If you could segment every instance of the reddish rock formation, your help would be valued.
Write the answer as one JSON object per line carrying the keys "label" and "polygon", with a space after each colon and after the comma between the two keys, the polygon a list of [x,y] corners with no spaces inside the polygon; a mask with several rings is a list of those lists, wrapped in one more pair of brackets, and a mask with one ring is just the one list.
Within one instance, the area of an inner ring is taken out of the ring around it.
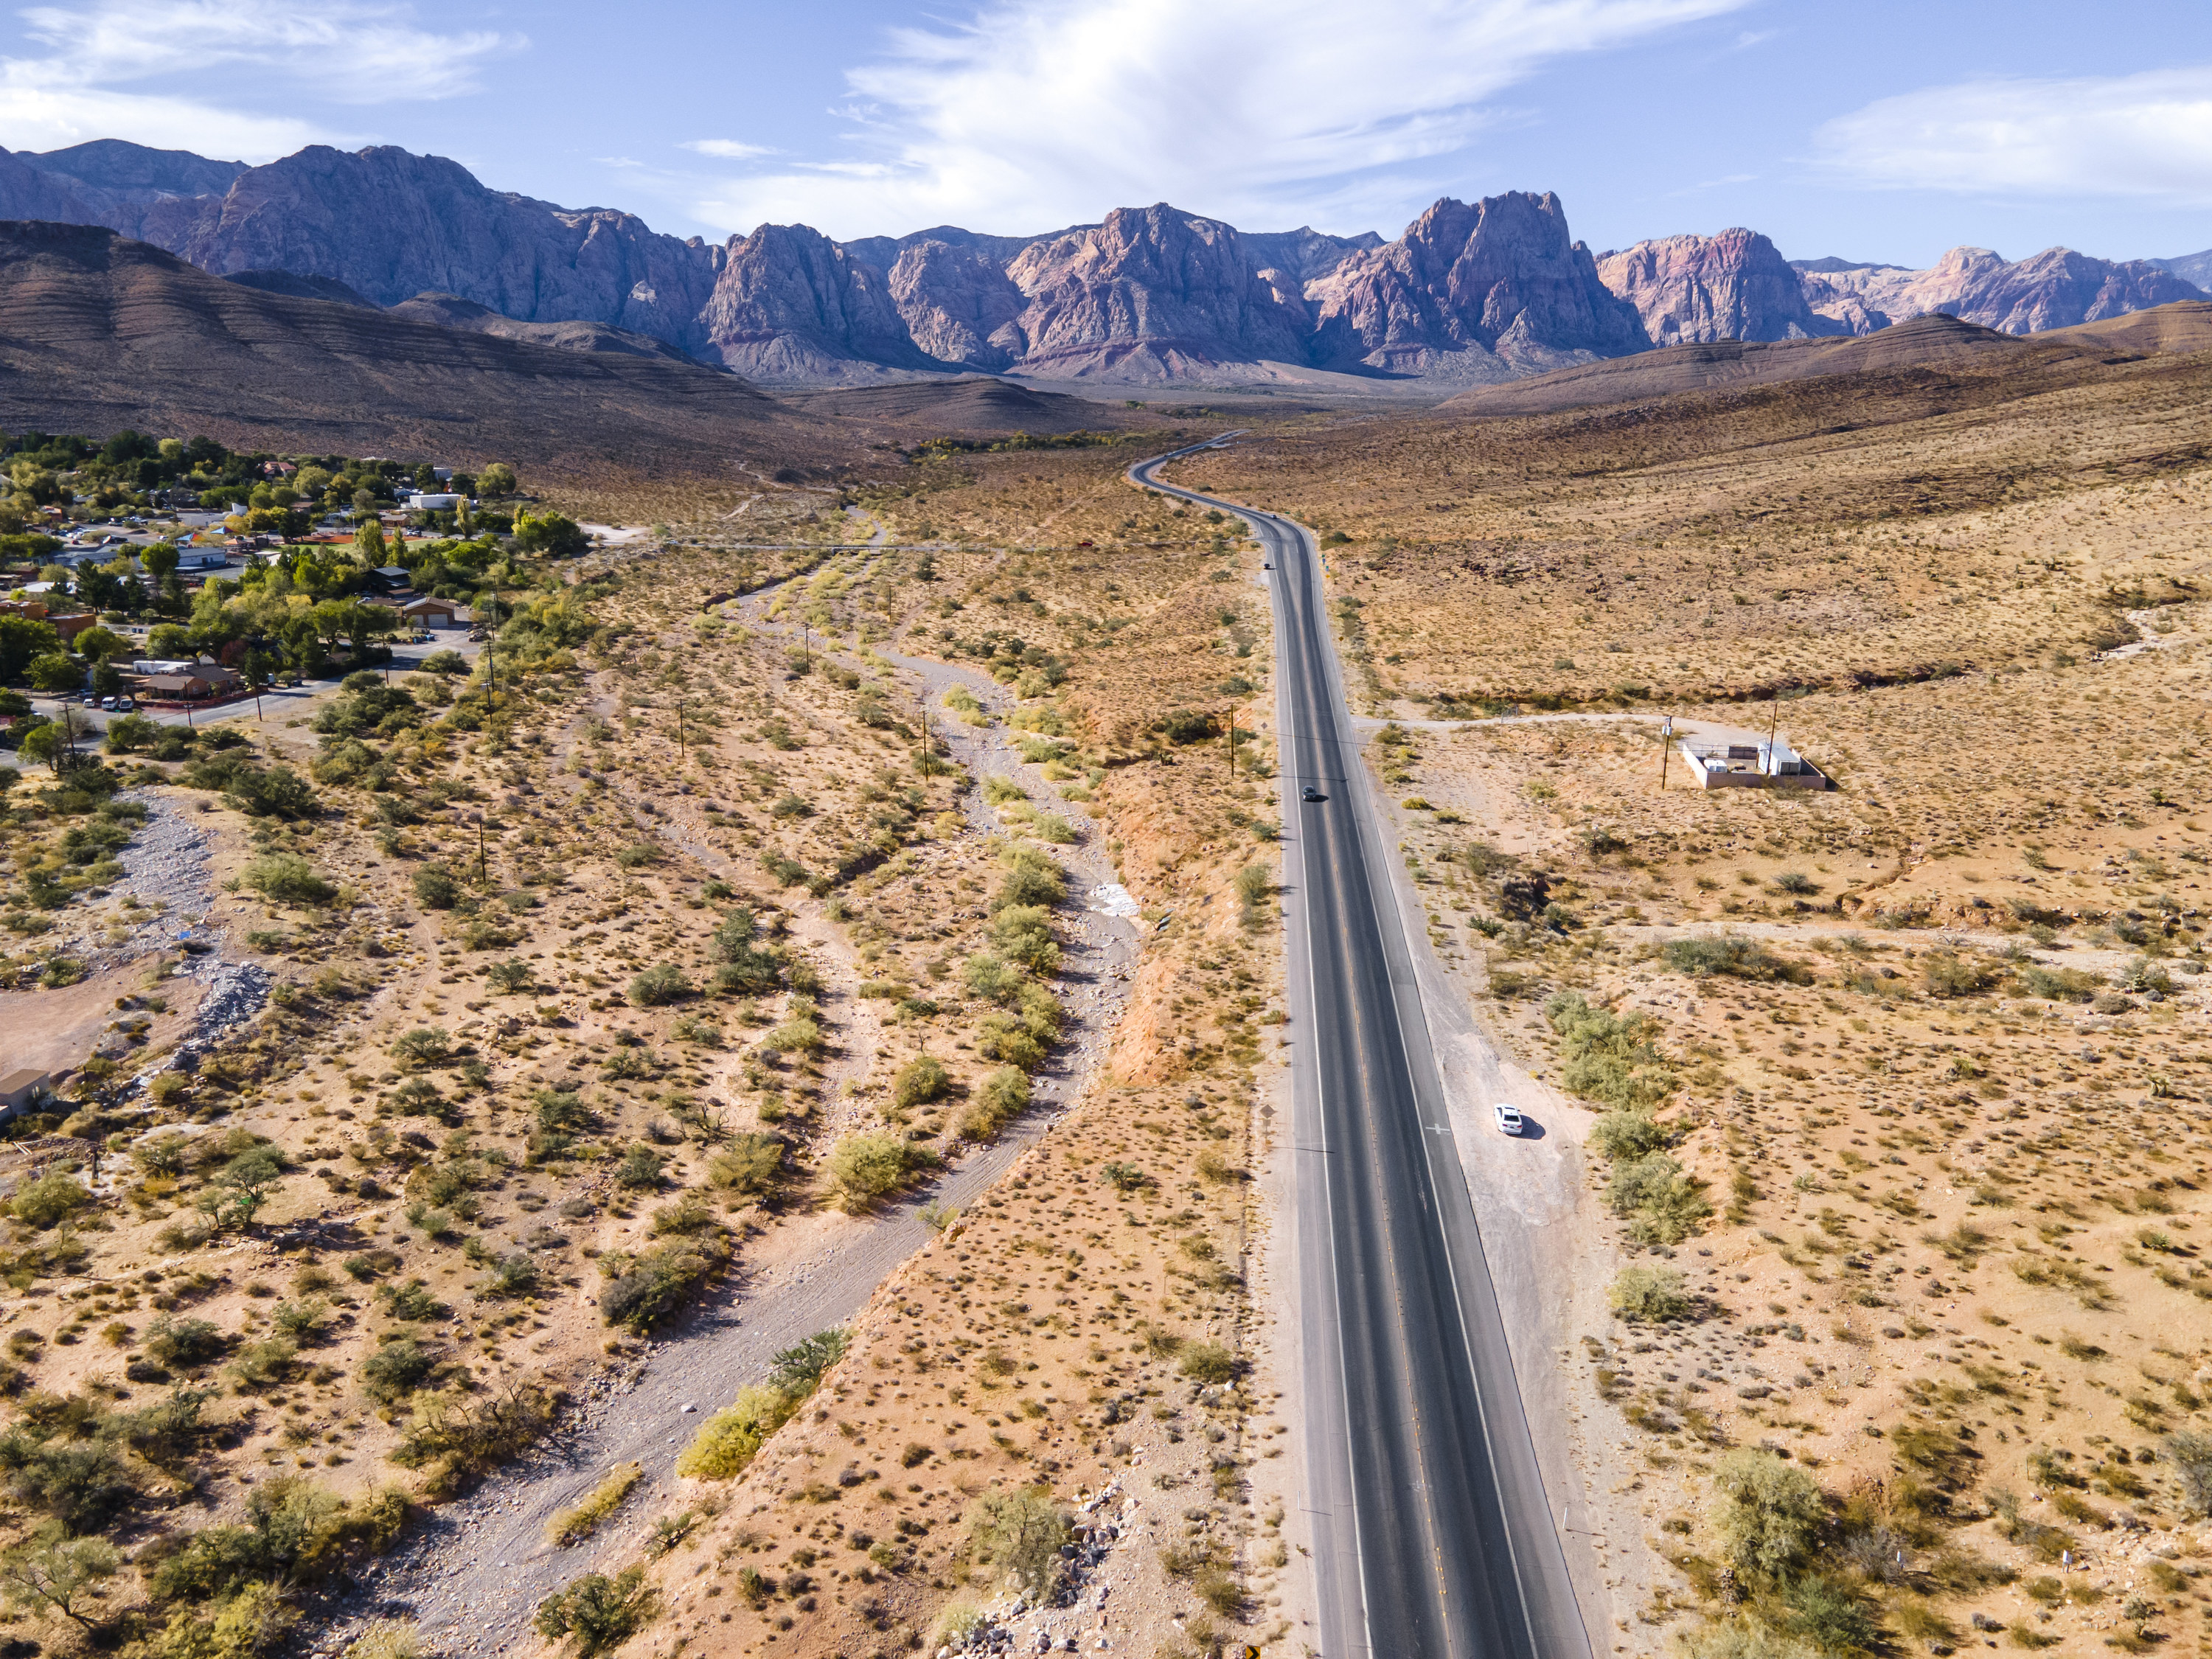
{"label": "reddish rock formation", "polygon": [[1710,237],[1683,235],[1651,240],[1597,258],[1596,270],[1609,290],[1635,306],[1655,346],[1727,340],[1774,341],[1848,332],[1842,322],[1816,314],[1807,302],[1802,280],[1765,235],[1737,227]]}
{"label": "reddish rock formation", "polygon": [[1949,250],[1935,267],[1922,271],[1872,265],[1803,274],[1803,284],[1813,309],[1863,332],[1937,311],[2006,332],[2019,334],[2071,326],[2204,295],[2194,284],[2149,261],[2108,262],[2061,247],[2050,249],[2020,262],[2009,262],[1988,249],[1963,246]]}
{"label": "reddish rock formation", "polygon": [[1645,349],[1650,344],[1635,310],[1604,287],[1587,246],[1572,241],[1557,196],[1510,192],[1469,204],[1445,198],[1429,209],[1394,243],[1352,254],[1306,289],[1317,319],[1310,358],[1321,366],[1357,372],[1364,369],[1481,384]]}

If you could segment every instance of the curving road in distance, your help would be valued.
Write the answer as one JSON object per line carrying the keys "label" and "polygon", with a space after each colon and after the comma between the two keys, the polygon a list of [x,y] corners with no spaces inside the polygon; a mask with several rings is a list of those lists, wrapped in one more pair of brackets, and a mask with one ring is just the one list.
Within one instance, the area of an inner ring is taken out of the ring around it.
{"label": "curving road in distance", "polygon": [[1544,1489],[1468,1190],[1460,1166],[1385,860],[1391,854],[1357,774],[1357,751],[1327,619],[1317,545],[1302,526],[1161,482],[1157,469],[1209,443],[1149,459],[1129,470],[1132,483],[1242,518],[1266,550],[1276,634],[1297,1177],[1293,1200],[1307,1460],[1304,1507],[1312,1511],[1323,1659],[1591,1659]]}

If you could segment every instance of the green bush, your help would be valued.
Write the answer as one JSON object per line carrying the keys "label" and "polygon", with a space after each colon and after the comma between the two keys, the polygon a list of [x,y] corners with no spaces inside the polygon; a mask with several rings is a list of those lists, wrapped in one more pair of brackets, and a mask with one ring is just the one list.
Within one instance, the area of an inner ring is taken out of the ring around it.
{"label": "green bush", "polygon": [[663,1182],[666,1158],[653,1148],[637,1144],[629,1148],[617,1168],[615,1177],[617,1183],[626,1189],[656,1188]]}
{"label": "green bush", "polygon": [[1179,1363],[1184,1373],[1198,1382],[1212,1384],[1229,1382],[1237,1375],[1239,1365],[1235,1355],[1223,1345],[1207,1341],[1186,1343],[1180,1352]]}
{"label": "green bush", "polygon": [[258,891],[274,902],[304,907],[325,905],[337,896],[337,889],[317,872],[307,860],[293,854],[265,853],[247,862],[238,878],[246,886]]}
{"label": "green bush", "polygon": [[430,1376],[434,1361],[413,1339],[404,1337],[380,1346],[366,1359],[362,1369],[365,1392],[380,1403],[392,1403],[415,1391]]}
{"label": "green bush", "polygon": [[1609,1162],[1639,1158],[1672,1146],[1674,1139],[1672,1131],[1643,1111],[1614,1110],[1600,1114],[1592,1126],[1591,1142]]}
{"label": "green bush", "polygon": [[1737,935],[1677,938],[1662,946],[1662,957],[1673,969],[1700,978],[1717,975],[1754,981],[1787,980],[1800,982],[1809,976],[1805,969],[1775,953],[1762,943]]}
{"label": "green bush", "polygon": [[924,1054],[916,1056],[898,1070],[893,1080],[892,1097],[894,1106],[907,1109],[941,1099],[951,1088],[951,1078],[943,1065],[933,1056]]}
{"label": "green bush", "polygon": [[628,989],[630,1001],[640,1006],[663,1006],[678,1001],[692,994],[693,988],[683,970],[675,964],[664,963],[645,969],[634,977]]}
{"label": "green bush", "polygon": [[16,1191],[9,1206],[17,1218],[40,1229],[50,1228],[93,1205],[93,1196],[82,1184],[67,1173],[58,1172],[25,1182]]}
{"label": "green bush", "polygon": [[1692,1306],[1680,1275],[1672,1270],[1632,1267],[1623,1270],[1615,1279],[1608,1298],[1615,1314],[1632,1322],[1660,1322],[1684,1316]]}
{"label": "green bush", "polygon": [[1034,848],[1024,846],[1008,847],[1000,857],[1006,873],[991,906],[994,912],[1018,905],[1038,907],[1048,910],[1058,908],[1066,899],[1066,873],[1052,858]]}
{"label": "green bush", "polygon": [[1056,1581],[1060,1570],[1060,1551],[1069,1540],[1068,1516],[1042,1487],[1021,1487],[986,1493],[971,1501],[963,1517],[975,1560],[1032,1597],[1042,1597]]}
{"label": "green bush", "polygon": [[2105,975],[2087,970],[2071,969],[2049,969],[2031,963],[2018,969],[2016,975],[2023,989],[2030,995],[2047,1000],[2087,1003],[2092,1000],[2097,988],[2106,984]]}
{"label": "green bush", "polygon": [[2185,1506],[2197,1516],[2212,1517],[2212,1435],[2191,1430],[2174,1432],[2165,1437],[2165,1448],[2167,1459],[2173,1468]]}
{"label": "green bush", "polygon": [[318,809],[313,792],[308,782],[289,768],[280,765],[266,769],[244,767],[233,775],[224,792],[228,801],[251,816],[298,819],[313,816]]}
{"label": "green bush", "polygon": [[635,1258],[613,1254],[602,1259],[601,1267],[609,1279],[600,1293],[599,1304],[605,1322],[642,1334],[686,1308],[726,1260],[726,1247],[717,1236],[676,1239]]}
{"label": "green bush", "polygon": [[780,1389],[768,1384],[744,1388],[730,1407],[708,1417],[692,1442],[678,1457],[677,1474],[693,1479],[730,1480],[744,1473],[766,1440],[791,1414],[798,1403]]}
{"label": "green bush", "polygon": [[1632,1235],[1639,1242],[1674,1245],[1697,1231],[1712,1212],[1703,1196],[1703,1183],[1686,1176],[1676,1160],[1663,1153],[1653,1153],[1644,1158],[1615,1164],[1607,1196],[1616,1214],[1632,1218]]}
{"label": "green bush", "polygon": [[845,1356],[850,1344],[850,1334],[842,1327],[834,1327],[811,1334],[790,1348],[778,1352],[771,1360],[770,1382],[787,1394],[802,1398],[816,1390],[826,1372]]}
{"label": "green bush", "polygon": [[925,1151],[899,1137],[884,1133],[861,1133],[846,1136],[835,1145],[823,1161],[823,1170],[843,1208],[853,1213],[862,1212],[906,1186],[916,1173],[933,1161]]}
{"label": "green bush", "polygon": [[621,1645],[648,1620],[654,1606],[654,1592],[645,1584],[643,1567],[632,1565],[611,1579],[599,1573],[587,1573],[540,1601],[535,1618],[536,1630],[550,1643],[573,1637],[577,1659],[590,1659]]}
{"label": "green bush", "polygon": [[453,908],[460,895],[459,884],[451,871],[442,865],[430,864],[418,867],[412,874],[411,881],[418,900],[426,908],[447,909]]}
{"label": "green bush", "polygon": [[1049,910],[1036,905],[1011,905],[1001,908],[993,920],[992,936],[996,949],[1032,974],[1048,978],[1060,971],[1061,951],[1053,933]]}
{"label": "green bush", "polygon": [[1029,1079],[1018,1066],[1001,1066],[984,1078],[960,1118],[959,1131],[963,1136],[980,1142],[990,1140],[1010,1121],[1029,1108],[1031,1097]]}
{"label": "green bush", "polygon": [[165,1314],[156,1318],[149,1328],[143,1346],[148,1357],[164,1367],[188,1370],[210,1364],[223,1353],[227,1340],[210,1322],[193,1319],[175,1320]]}
{"label": "green bush", "polygon": [[707,1171],[707,1182],[714,1188],[755,1195],[769,1189],[781,1167],[784,1147],[779,1140],[762,1133],[746,1133],[735,1135],[728,1145],[716,1152],[709,1161]]}
{"label": "green bush", "polygon": [[1716,1498],[1715,1525],[1729,1561],[1738,1571],[1757,1582],[1778,1583],[1792,1576],[1806,1563],[1826,1515],[1822,1493],[1810,1475],[1768,1452],[1739,1447],[1723,1455],[1716,1466],[1712,1482]]}
{"label": "green bush", "polygon": [[475,1287],[478,1298],[493,1299],[534,1295],[539,1287],[539,1273],[537,1265],[526,1254],[514,1252],[501,1255],[493,1261]]}
{"label": "green bush", "polygon": [[1620,1111],[1649,1112],[1664,1103],[1678,1087],[1678,1079],[1668,1068],[1656,1042],[1657,1024],[1644,1016],[1620,1017],[1590,1006],[1579,993],[1565,992],[1553,996],[1545,1006],[1546,1018],[1562,1040],[1564,1085],[1573,1094],[1596,1100]]}

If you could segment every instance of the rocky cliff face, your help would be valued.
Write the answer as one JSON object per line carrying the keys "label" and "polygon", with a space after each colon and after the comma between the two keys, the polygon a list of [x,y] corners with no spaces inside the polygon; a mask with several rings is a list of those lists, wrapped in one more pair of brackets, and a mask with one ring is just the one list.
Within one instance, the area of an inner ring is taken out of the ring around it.
{"label": "rocky cliff face", "polygon": [[1021,361],[1025,372],[1052,379],[1174,380],[1218,364],[1303,360],[1304,342],[1297,317],[1279,305],[1271,287],[1260,278],[1235,228],[1159,204],[1142,210],[1115,210],[1098,227],[1034,243],[1009,264],[1006,275],[1027,300],[1018,325],[1028,348]]}
{"label": "rocky cliff face", "polygon": [[42,154],[21,153],[21,159],[33,167],[93,192],[105,192],[121,200],[149,202],[166,198],[220,195],[248,167],[244,162],[214,160],[188,151],[155,149],[119,140],[102,139]]}
{"label": "rocky cliff face", "polygon": [[1006,368],[1026,356],[1029,340],[1018,324],[1026,298],[1008,276],[1002,260],[985,247],[952,245],[933,239],[909,244],[898,253],[889,274],[889,291],[915,346],[939,362],[994,370]]}
{"label": "rocky cliff face", "polygon": [[779,381],[868,379],[890,369],[908,372],[945,368],[917,348],[892,298],[885,273],[854,258],[831,240],[806,227],[764,225],[748,238],[732,238],[722,252],[723,267],[700,318],[708,355],[750,379]]}
{"label": "rocky cliff face", "polygon": [[1652,343],[1659,347],[1723,340],[1773,341],[1852,332],[1842,321],[1814,313],[1806,299],[1804,282],[1765,236],[1739,227],[1711,237],[1682,235],[1650,240],[1597,258],[1596,270],[1608,289],[1636,307]]}
{"label": "rocky cliff face", "polygon": [[1802,273],[1808,300],[1814,310],[1861,334],[1920,315],[1940,312],[2006,332],[2018,334],[2076,325],[2179,301],[2206,297],[2194,284],[2149,261],[2112,262],[2061,248],[2051,248],[2022,261],[2008,262],[1990,250],[1961,246],[1948,252],[1935,267],[1921,271],[1876,265]]}
{"label": "rocky cliff face", "polygon": [[1469,204],[1445,198],[1423,214],[1396,242],[1352,253],[1305,291],[1316,315],[1310,358],[1321,366],[1484,384],[1649,348],[1637,310],[1604,287],[1588,247],[1571,240],[1557,196],[1511,192]]}

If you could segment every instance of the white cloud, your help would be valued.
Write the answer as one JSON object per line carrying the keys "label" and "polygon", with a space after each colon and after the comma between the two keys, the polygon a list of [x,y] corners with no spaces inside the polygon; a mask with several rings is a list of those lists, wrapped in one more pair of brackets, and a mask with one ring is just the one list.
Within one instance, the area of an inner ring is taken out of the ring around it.
{"label": "white cloud", "polygon": [[2120,77],[1987,80],[1926,89],[1878,101],[1822,126],[1816,138],[1823,162],[1835,173],[1861,185],[2043,197],[2119,196],[2160,198],[2184,204],[2212,204],[2212,65],[2197,65]]}
{"label": "white cloud", "polygon": [[1249,225],[1328,208],[1351,229],[1405,216],[1443,189],[1467,192],[1515,182],[1482,178],[1463,151],[1504,114],[1491,100],[1559,58],[1630,44],[1662,30],[1735,9],[1748,0],[1370,0],[1352,15],[1331,0],[1002,0],[963,27],[896,31],[884,57],[849,71],[850,156],[781,164],[722,184],[699,212],[738,226],[799,218],[842,237],[949,221],[999,231],[1033,231],[1159,199]]}
{"label": "white cloud", "polygon": [[744,160],[763,157],[781,153],[771,148],[729,139],[699,139],[683,143],[679,147],[702,155],[720,159]]}
{"label": "white cloud", "polygon": [[[264,160],[334,135],[320,123],[289,115],[251,113],[246,106],[281,101],[282,93],[295,90],[315,104],[358,106],[447,98],[476,90],[484,59],[527,44],[522,38],[482,31],[444,33],[419,27],[405,6],[337,0],[313,6],[276,0],[95,0],[88,5],[37,7],[21,13],[26,36],[48,53],[0,56],[0,142],[12,148],[45,149],[107,137],[247,160]],[[221,79],[219,90],[207,90],[210,76]]]}

